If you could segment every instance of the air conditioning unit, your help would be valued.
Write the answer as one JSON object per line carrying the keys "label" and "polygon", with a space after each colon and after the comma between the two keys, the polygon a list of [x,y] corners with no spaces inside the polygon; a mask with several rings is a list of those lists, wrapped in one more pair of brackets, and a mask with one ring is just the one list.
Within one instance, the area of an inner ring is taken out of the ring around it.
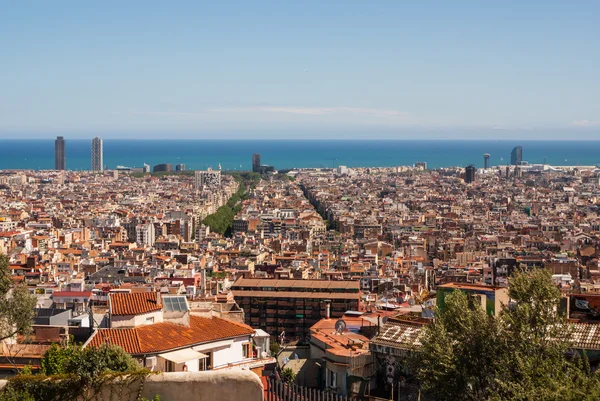
{"label": "air conditioning unit", "polygon": [[151,357],[147,357],[145,360],[145,367],[148,368],[152,368],[156,367],[157,363],[157,357],[155,356]]}

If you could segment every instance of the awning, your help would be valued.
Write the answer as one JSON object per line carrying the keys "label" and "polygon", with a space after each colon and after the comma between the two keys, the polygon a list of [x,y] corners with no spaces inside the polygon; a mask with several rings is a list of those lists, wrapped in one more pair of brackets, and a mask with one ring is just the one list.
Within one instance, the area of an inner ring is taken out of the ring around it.
{"label": "awning", "polygon": [[231,347],[230,343],[225,345],[210,345],[198,346],[191,348],[195,351],[202,352],[214,352],[220,350],[226,349]]}
{"label": "awning", "polygon": [[181,363],[193,360],[199,359],[203,359],[208,357],[208,355],[195,351],[191,349],[185,349],[181,350],[165,353],[157,355],[174,363]]}

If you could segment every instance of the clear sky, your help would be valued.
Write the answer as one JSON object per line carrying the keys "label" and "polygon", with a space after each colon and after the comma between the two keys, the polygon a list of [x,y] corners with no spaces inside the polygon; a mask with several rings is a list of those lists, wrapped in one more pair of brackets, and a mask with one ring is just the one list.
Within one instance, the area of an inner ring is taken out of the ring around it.
{"label": "clear sky", "polygon": [[406,138],[447,138],[600,139],[600,1],[459,1],[386,1],[198,1],[32,1],[0,1],[0,138],[40,138],[63,134],[71,138],[92,136],[137,138],[156,136],[206,138],[333,138],[356,137]]}

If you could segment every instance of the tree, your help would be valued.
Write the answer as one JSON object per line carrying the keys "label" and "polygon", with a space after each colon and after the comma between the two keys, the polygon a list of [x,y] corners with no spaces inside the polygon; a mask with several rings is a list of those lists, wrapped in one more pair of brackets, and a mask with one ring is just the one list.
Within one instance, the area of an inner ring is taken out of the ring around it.
{"label": "tree", "polygon": [[120,347],[114,345],[110,345],[99,347],[91,347],[83,348],[79,345],[70,344],[64,346],[60,346],[53,344],[46,352],[41,361],[41,373],[46,375],[67,374],[74,374],[82,378],[86,378],[90,379],[96,377],[105,372],[130,372],[140,369],[138,362],[134,359]]}
{"label": "tree", "polygon": [[18,334],[25,334],[29,332],[35,312],[36,298],[30,294],[28,288],[24,283],[14,286],[9,267],[9,261],[7,256],[0,254],[0,341],[10,338]]}
{"label": "tree", "polygon": [[573,352],[571,340],[572,325],[567,322],[566,317],[557,312],[561,295],[559,289],[551,283],[551,273],[545,269],[536,269],[531,272],[518,272],[509,280],[509,296],[515,303],[509,308],[505,308],[501,316],[503,323],[503,340],[506,345],[497,372],[498,393],[501,398],[512,400],[556,399],[557,394],[562,395],[557,399],[576,400],[595,400],[600,398],[600,382],[597,375],[590,373],[586,354]]}
{"label": "tree", "polygon": [[292,369],[290,368],[284,368],[282,372],[282,377],[283,381],[291,384],[292,383],[295,381],[296,375]]}
{"label": "tree", "polygon": [[270,352],[272,356],[276,356],[279,353],[280,349],[280,345],[275,341],[271,341],[270,344]]}
{"label": "tree", "polygon": [[495,360],[501,344],[499,340],[500,330],[497,322],[483,310],[469,303],[469,299],[465,293],[457,290],[446,297],[444,310],[431,325],[426,328],[420,341],[423,345],[415,354],[414,364],[424,392],[439,400],[455,400],[459,394],[462,400],[483,400],[488,399],[493,388]]}
{"label": "tree", "polygon": [[509,308],[506,304],[498,317],[488,316],[482,309],[470,303],[467,295],[458,290],[447,296],[443,313],[439,313],[434,323],[426,327],[420,341],[423,345],[415,351],[412,362],[423,391],[437,400],[538,400],[542,399],[565,400],[594,400],[600,398],[600,382],[597,375],[590,372],[586,355],[575,352],[571,349],[570,337],[571,327],[563,316],[556,312],[561,292],[552,284],[549,272],[544,269],[536,269],[530,272],[520,271],[515,273],[509,283],[509,296],[514,301]]}

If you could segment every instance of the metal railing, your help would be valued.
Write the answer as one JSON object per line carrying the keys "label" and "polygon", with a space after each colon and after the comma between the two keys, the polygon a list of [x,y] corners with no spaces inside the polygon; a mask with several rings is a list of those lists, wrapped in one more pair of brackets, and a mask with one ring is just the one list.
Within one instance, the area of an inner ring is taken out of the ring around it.
{"label": "metal railing", "polygon": [[356,399],[356,398],[336,394],[330,391],[325,391],[296,385],[288,383],[276,379],[268,378],[265,390],[265,401],[350,401]]}

